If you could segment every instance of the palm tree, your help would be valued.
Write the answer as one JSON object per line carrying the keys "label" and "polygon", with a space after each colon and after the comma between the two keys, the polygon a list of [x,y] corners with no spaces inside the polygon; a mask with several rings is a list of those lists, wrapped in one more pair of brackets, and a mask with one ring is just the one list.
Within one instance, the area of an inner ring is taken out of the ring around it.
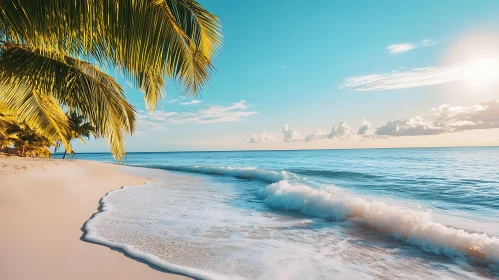
{"label": "palm tree", "polygon": [[11,123],[16,120],[12,117],[4,114],[0,112],[0,139],[2,139],[6,137],[6,130]]}
{"label": "palm tree", "polygon": [[144,0],[140,1],[122,0],[47,0],[43,1],[23,0],[0,1],[0,99],[11,113],[40,130],[40,134],[49,139],[60,139],[67,150],[72,150],[64,135],[68,128],[62,108],[66,108],[86,117],[98,134],[107,139],[114,157],[121,160],[124,153],[124,135],[134,133],[135,110],[125,99],[122,88],[115,80],[89,62],[94,63],[113,73],[122,74],[144,93],[147,106],[153,111],[156,104],[164,95],[165,78],[176,80],[183,84],[186,93],[195,95],[209,79],[213,56],[221,45],[221,28],[218,18],[204,9],[200,4],[193,0]]}
{"label": "palm tree", "polygon": [[1,113],[0,114],[0,151],[3,151],[13,144],[15,140],[18,140],[17,134],[10,131],[8,129],[12,127],[16,122],[15,118],[11,116],[5,115]]}
{"label": "palm tree", "polygon": [[38,134],[33,130],[28,128],[24,130],[18,135],[18,139],[14,141],[14,147],[17,149],[19,156],[24,157],[28,156],[31,157],[50,157],[51,154],[49,150],[50,146],[54,145],[55,143],[42,136]]}
{"label": "palm tree", "polygon": [[[67,140],[70,143],[72,139],[79,139],[83,144],[87,144],[86,143],[83,137],[90,139],[91,136],[98,137],[98,135],[95,131],[95,128],[88,122],[86,120],[84,116],[79,115],[75,112],[68,112],[67,116],[69,124],[69,128]],[[67,152],[67,150],[65,150],[62,158],[65,159]],[[54,152],[57,151],[58,147],[60,146],[60,142],[58,142],[56,148]],[[70,151],[72,157],[74,155],[74,151],[72,150]]]}
{"label": "palm tree", "polygon": [[49,147],[55,144],[54,142],[38,134],[35,130],[31,128],[24,122],[11,121],[9,122],[4,122],[4,129],[2,134],[8,137],[3,138],[2,149],[13,144],[19,156],[23,157],[27,156],[36,157],[46,157],[50,156],[50,152]]}

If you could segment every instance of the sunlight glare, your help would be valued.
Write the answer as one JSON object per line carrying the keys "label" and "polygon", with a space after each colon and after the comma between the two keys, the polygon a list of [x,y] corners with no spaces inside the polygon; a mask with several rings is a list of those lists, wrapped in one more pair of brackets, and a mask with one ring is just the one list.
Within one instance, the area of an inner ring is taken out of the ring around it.
{"label": "sunlight glare", "polygon": [[499,57],[482,57],[480,58],[473,59],[468,63],[466,64],[465,71],[465,77],[467,84],[474,88],[483,88],[491,86],[499,81]]}

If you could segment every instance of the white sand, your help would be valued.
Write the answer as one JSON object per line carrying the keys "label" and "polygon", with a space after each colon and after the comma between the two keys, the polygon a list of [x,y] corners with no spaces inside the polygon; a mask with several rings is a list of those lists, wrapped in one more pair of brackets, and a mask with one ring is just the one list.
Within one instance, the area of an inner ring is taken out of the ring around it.
{"label": "white sand", "polygon": [[110,191],[125,185],[140,185],[148,180],[119,172],[116,165],[95,162],[75,160],[58,160],[11,157],[0,155],[0,280],[24,279],[152,279],[187,279],[183,277],[154,270],[147,265],[136,261],[106,247],[81,241],[82,232],[81,227],[97,210],[100,198]]}

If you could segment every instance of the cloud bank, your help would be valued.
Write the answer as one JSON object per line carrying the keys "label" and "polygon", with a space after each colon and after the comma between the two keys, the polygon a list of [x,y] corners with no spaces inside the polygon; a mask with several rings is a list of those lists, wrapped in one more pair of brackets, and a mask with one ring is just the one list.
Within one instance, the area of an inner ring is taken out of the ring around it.
{"label": "cloud bank", "polygon": [[[380,126],[374,128],[370,122],[363,118],[356,132],[344,121],[332,127],[328,135],[321,130],[301,138],[299,132],[286,125],[281,130],[284,142],[310,142],[327,139],[340,139],[344,140],[349,139],[359,140],[368,139],[386,139],[389,137],[437,135],[479,129],[490,129],[499,128],[499,100],[488,100],[475,105],[467,106],[454,106],[447,104],[443,104],[435,108],[431,109],[427,119],[419,116],[416,116],[400,120],[391,120]],[[259,136],[255,135],[246,143],[262,143],[276,140],[273,136],[264,133]]]}
{"label": "cloud bank", "polygon": [[476,105],[468,106],[453,106],[445,104],[431,110],[431,116],[435,119],[430,121],[417,116],[404,120],[392,120],[381,126],[376,129],[376,135],[395,136],[409,136],[436,135],[446,133],[458,132],[467,130],[499,128],[499,100],[488,100]]}

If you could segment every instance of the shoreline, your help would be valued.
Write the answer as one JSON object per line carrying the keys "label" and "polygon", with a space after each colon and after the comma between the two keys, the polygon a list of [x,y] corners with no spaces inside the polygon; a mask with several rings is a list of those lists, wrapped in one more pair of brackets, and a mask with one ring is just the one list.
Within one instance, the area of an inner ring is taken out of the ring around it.
{"label": "shoreline", "polygon": [[50,159],[28,158],[0,155],[0,279],[147,279],[189,279],[134,257],[116,248],[84,240],[85,233],[84,228],[88,220],[100,212],[101,200],[111,191],[118,190],[123,186],[139,186],[152,181],[120,170],[120,165],[90,161],[66,159]]}
{"label": "shoreline", "polygon": [[[129,258],[146,265],[153,269],[165,273],[185,277],[184,279],[199,279],[210,278],[206,272],[196,269],[166,262],[158,258],[139,251],[135,251],[127,245],[124,245],[105,240],[101,240],[88,228],[90,223],[99,215],[107,211],[105,209],[106,204],[105,200],[110,195],[115,192],[121,191],[128,188],[143,187],[154,183],[153,180],[142,185],[130,186],[123,186],[118,189],[109,191],[105,196],[100,199],[99,203],[98,212],[95,212],[84,224],[81,228],[82,234],[80,240],[92,244],[103,246],[120,253]],[[134,171],[135,167],[126,166],[126,168],[134,168],[127,171]],[[189,273],[184,272],[189,269]]]}

